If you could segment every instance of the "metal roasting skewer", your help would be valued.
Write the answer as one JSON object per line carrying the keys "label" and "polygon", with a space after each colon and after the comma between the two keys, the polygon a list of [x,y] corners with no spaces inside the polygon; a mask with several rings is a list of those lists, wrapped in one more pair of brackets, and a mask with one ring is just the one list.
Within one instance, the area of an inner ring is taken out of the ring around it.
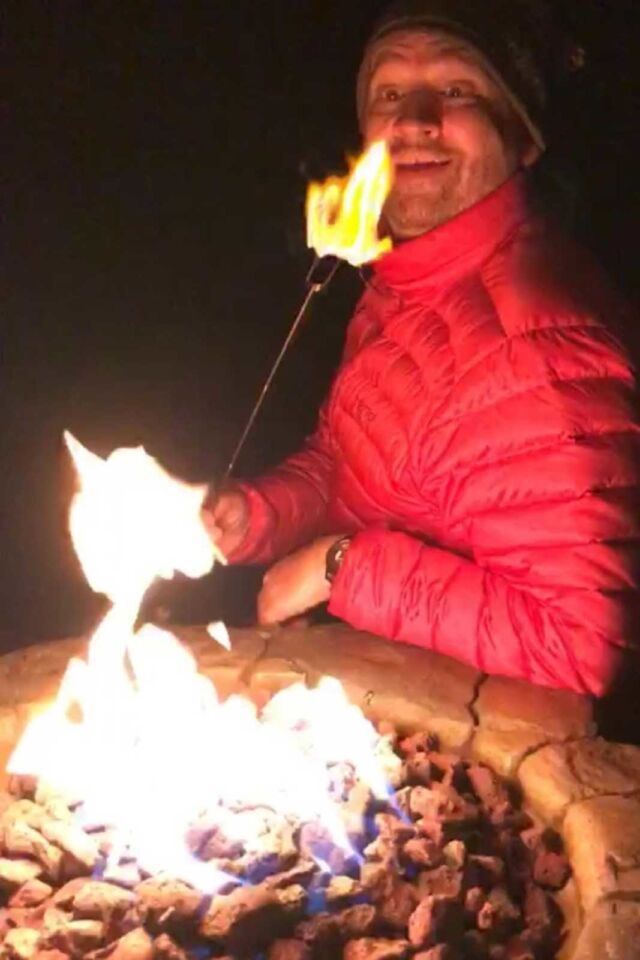
{"label": "metal roasting skewer", "polygon": [[[224,473],[216,485],[218,491],[228,479],[235,465],[275,376],[301,324],[314,297],[328,285],[339,267],[341,261],[333,256],[315,257],[306,278],[306,291],[304,297],[280,350],[264,382],[257,400],[252,409]],[[133,629],[135,633],[146,621],[163,622],[172,617],[169,608],[162,609],[157,603],[162,581],[157,580],[148,590],[142,602]],[[227,560],[214,544],[215,560],[224,566]]]}
{"label": "metal roasting skewer", "polygon": [[306,277],[306,291],[304,297],[280,350],[265,380],[256,402],[251,411],[226,468],[219,483],[221,487],[231,474],[277,372],[314,297],[327,286],[333,277],[340,263],[339,259],[333,256],[325,256],[320,258],[316,257]]}

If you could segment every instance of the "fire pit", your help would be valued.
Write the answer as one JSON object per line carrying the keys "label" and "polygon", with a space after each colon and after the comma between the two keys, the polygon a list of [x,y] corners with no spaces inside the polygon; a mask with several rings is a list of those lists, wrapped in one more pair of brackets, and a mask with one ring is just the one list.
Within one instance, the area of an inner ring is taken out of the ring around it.
{"label": "fire pit", "polygon": [[0,665],[0,757],[11,776],[0,809],[0,950],[8,960],[177,960],[224,956],[247,960],[542,960],[630,957],[637,941],[640,864],[640,752],[595,738],[589,704],[579,697],[486,677],[445,658],[342,629],[250,631],[229,636],[222,624],[178,637],[151,624],[137,624],[142,599],[156,577],[203,576],[219,558],[200,517],[205,488],[174,479],[141,448],[116,450],[105,461],[66,436],[81,481],[70,511],[70,532],[88,582],[112,603],[86,645],[67,640],[7,655]]}
{"label": "fire pit", "polygon": [[[16,813],[16,796],[6,796],[0,882],[8,908],[3,909],[4,957],[61,960],[66,956],[181,958],[180,924],[196,911],[205,956],[220,956],[225,949],[250,957],[271,943],[269,958],[341,957],[359,958],[538,957],[527,938],[512,939],[511,953],[485,950],[481,928],[501,923],[509,929],[509,902],[499,902],[504,886],[489,873],[504,870],[506,863],[475,847],[477,810],[449,808],[440,837],[414,829],[418,819],[429,820],[431,794],[451,790],[465,801],[484,796],[483,817],[537,850],[538,913],[553,910],[546,897],[551,890],[564,912],[568,934],[558,956],[572,960],[637,957],[640,922],[640,749],[603,742],[595,736],[589,703],[580,697],[481,675],[449,659],[336,627],[305,630],[233,631],[231,653],[217,646],[203,630],[183,630],[178,635],[223,697],[240,691],[262,705],[276,692],[302,680],[313,686],[324,676],[339,678],[348,696],[371,720],[398,730],[401,738],[422,733],[399,747],[412,791],[399,789],[391,809],[379,798],[369,825],[380,851],[367,850],[363,862],[354,862],[318,837],[306,837],[308,858],[283,859],[274,873],[257,866],[251,882],[233,882],[233,849],[214,850],[231,870],[230,884],[206,899],[191,884],[171,878],[147,877],[137,887],[144,923],[128,920],[129,929],[115,946],[104,949],[106,927],[131,908],[133,880],[124,873],[107,884],[90,880],[96,863],[78,868],[84,850],[54,828],[42,826],[27,799]],[[54,697],[69,658],[83,653],[83,641],[62,640],[9,654],[0,660],[0,749],[3,766],[27,723]],[[522,806],[534,822],[533,827],[509,803],[503,787],[480,762],[506,778],[522,793]],[[404,873],[395,891],[385,855],[385,844],[400,850]],[[76,863],[71,882],[51,880],[69,844]],[[450,924],[454,946],[448,954],[429,932]],[[566,867],[552,833],[539,834],[547,826],[562,836],[573,875],[565,884]],[[49,939],[43,938],[39,904],[46,903]],[[56,798],[38,797],[42,804],[55,814]],[[206,763],[206,743],[196,747]],[[357,796],[350,799],[357,820]],[[210,854],[217,837],[209,833]],[[456,931],[468,930],[463,944]],[[32,844],[44,833],[44,845]]]}

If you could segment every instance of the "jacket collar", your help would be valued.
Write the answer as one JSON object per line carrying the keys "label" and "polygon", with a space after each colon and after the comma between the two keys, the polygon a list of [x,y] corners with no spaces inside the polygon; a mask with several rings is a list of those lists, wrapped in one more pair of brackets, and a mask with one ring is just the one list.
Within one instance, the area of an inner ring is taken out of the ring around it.
{"label": "jacket collar", "polygon": [[526,175],[520,171],[482,200],[440,226],[414,239],[400,244],[373,264],[374,271],[387,286],[397,289],[419,288],[453,282],[478,268],[493,252],[527,217],[526,189]]}

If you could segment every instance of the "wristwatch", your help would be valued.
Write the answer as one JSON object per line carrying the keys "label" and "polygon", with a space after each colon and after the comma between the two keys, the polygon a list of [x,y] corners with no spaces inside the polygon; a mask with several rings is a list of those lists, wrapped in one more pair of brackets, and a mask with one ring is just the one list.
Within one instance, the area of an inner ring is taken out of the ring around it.
{"label": "wristwatch", "polygon": [[325,567],[325,578],[331,584],[337,574],[352,540],[351,536],[344,536],[333,543],[329,548],[326,554]]}

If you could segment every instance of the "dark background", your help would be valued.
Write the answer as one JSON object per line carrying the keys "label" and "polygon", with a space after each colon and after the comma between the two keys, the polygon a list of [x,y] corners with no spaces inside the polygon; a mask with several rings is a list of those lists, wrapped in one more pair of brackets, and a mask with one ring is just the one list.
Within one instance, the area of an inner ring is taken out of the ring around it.
{"label": "dark background", "polygon": [[[90,626],[100,604],[83,580],[68,542],[65,523],[73,478],[60,440],[65,427],[102,455],[119,445],[141,442],[168,467],[189,479],[211,478],[221,471],[298,304],[310,256],[304,247],[302,205],[307,179],[340,169],[345,152],[357,148],[352,92],[358,59],[371,20],[385,4],[310,0],[211,0],[199,3],[90,2],[6,5],[4,53],[10,92],[4,159],[4,281],[0,367],[0,630],[5,650],[33,638],[78,632]],[[555,108],[560,132],[552,155],[576,212],[575,229],[603,260],[632,298],[638,298],[638,155],[634,137],[639,91],[635,62],[640,52],[637,0],[560,4],[587,47],[587,67]],[[238,467],[241,473],[259,471],[293,449],[310,428],[338,357],[345,323],[359,288],[359,278],[344,267],[301,331]],[[178,619],[201,621],[224,616],[231,623],[251,619],[256,572],[218,570],[200,582],[165,586],[163,597]]]}

